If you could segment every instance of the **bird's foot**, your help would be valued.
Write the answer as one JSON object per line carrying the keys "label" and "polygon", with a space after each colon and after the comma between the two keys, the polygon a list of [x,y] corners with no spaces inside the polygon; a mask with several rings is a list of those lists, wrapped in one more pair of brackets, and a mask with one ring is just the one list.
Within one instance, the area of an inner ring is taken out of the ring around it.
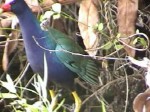
{"label": "bird's foot", "polygon": [[51,110],[54,110],[55,106],[56,108],[57,102],[57,95],[54,94],[56,93],[52,90],[49,90],[50,95],[52,100],[51,101]]}
{"label": "bird's foot", "polygon": [[81,100],[75,90],[74,92],[72,92],[73,97],[74,95],[75,103],[75,107],[74,112],[80,112],[80,110],[82,102]]}

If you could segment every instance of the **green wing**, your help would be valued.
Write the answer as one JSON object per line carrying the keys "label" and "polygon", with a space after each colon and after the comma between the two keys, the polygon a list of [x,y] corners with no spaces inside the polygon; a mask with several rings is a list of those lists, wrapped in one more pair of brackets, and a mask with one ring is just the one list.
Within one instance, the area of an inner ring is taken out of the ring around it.
{"label": "green wing", "polygon": [[80,77],[84,80],[92,84],[96,84],[98,81],[99,71],[98,67],[96,63],[93,59],[81,56],[77,56],[77,55],[66,52],[64,51],[70,51],[68,52],[76,53],[85,54],[85,51],[77,44],[71,39],[62,33],[58,31],[53,29],[53,32],[50,33],[52,34],[51,37],[53,34],[53,37],[55,40],[57,44],[56,45],[56,50],[59,50],[59,52],[56,52],[56,54],[60,61],[67,67],[72,71],[76,73]]}

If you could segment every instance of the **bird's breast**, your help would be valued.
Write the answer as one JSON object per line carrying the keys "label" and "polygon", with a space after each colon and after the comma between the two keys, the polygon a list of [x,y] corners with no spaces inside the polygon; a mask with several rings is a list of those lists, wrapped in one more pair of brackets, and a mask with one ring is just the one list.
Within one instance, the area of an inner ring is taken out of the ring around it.
{"label": "bird's breast", "polygon": [[[76,76],[76,74],[67,68],[57,57],[55,53],[56,52],[50,52],[46,51],[45,53],[46,57],[46,61],[48,68],[48,81],[52,81],[60,84],[65,86],[72,85],[73,85],[74,79]],[[28,60],[31,66],[31,67],[35,73],[40,73],[38,74],[44,75],[44,50],[41,54],[41,52],[34,52],[31,56],[31,54],[29,55],[33,58],[27,58],[30,60]]]}

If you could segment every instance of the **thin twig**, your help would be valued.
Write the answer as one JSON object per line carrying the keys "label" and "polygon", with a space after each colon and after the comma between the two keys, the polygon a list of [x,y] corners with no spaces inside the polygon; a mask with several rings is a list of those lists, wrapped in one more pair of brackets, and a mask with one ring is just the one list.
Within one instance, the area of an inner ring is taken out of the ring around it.
{"label": "thin twig", "polygon": [[[119,38],[118,41],[122,43],[124,45],[134,50],[140,51],[144,51],[148,49],[149,45],[149,41],[150,43],[148,36],[146,34],[142,33],[139,33],[131,35],[129,37],[123,38]],[[129,45],[123,41],[121,40],[125,39],[123,40],[131,38],[135,36],[139,36],[139,35],[143,36],[147,41],[147,45],[148,44],[146,48],[145,49],[141,49],[135,48]]]}
{"label": "thin twig", "polygon": [[12,39],[14,40],[9,40],[0,42],[0,44],[5,44],[6,42],[10,43],[9,42],[22,41],[24,40],[22,39]]}
{"label": "thin twig", "polygon": [[[129,59],[125,58],[121,58],[109,57],[93,56],[87,55],[86,55],[78,53],[71,52],[62,48],[61,50],[51,50],[46,48],[42,46],[37,42],[35,37],[33,35],[33,38],[37,45],[41,48],[46,51],[53,52],[63,52],[68,53],[72,55],[80,56],[84,57],[91,58],[99,60],[107,59],[112,60],[125,60],[125,61]],[[43,36],[42,38],[44,38]]]}

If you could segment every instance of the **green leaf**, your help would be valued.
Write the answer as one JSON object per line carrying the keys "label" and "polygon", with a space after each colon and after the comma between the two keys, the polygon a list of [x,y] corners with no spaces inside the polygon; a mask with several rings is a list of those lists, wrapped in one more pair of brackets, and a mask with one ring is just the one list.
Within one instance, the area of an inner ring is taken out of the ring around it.
{"label": "green leaf", "polygon": [[138,28],[136,31],[136,34],[140,33]]}
{"label": "green leaf", "polygon": [[5,87],[9,92],[16,93],[16,91],[14,83],[10,76],[7,74],[6,76],[7,82],[0,81],[3,87]]}
{"label": "green leaf", "polygon": [[58,13],[53,15],[53,19],[59,19],[61,16],[62,15]]}
{"label": "green leaf", "polygon": [[46,82],[44,82],[42,78],[41,78],[39,74],[38,73],[36,77],[34,77],[34,82],[33,86],[34,86],[40,98],[42,98],[43,103],[44,102],[47,101],[47,94],[46,85],[45,87]]}
{"label": "green leaf", "polygon": [[116,37],[119,38],[121,37],[121,34],[119,32]]}
{"label": "green leaf", "polygon": [[102,110],[102,112],[106,112],[106,110],[104,102],[101,100]]}
{"label": "green leaf", "polygon": [[105,44],[106,45],[101,46],[102,49],[109,50],[113,45],[114,44],[110,41]]}
{"label": "green leaf", "polygon": [[133,41],[134,46],[138,41],[138,38],[135,38]]}
{"label": "green leaf", "polygon": [[27,104],[27,100],[23,98],[19,100],[15,100],[9,104],[14,105],[18,104],[23,105]]}
{"label": "green leaf", "polygon": [[118,40],[114,40],[115,49],[118,50],[122,49],[124,46],[118,43]]}
{"label": "green leaf", "polygon": [[52,5],[52,8],[55,13],[54,15],[53,13],[53,19],[57,19],[61,17],[61,13],[60,15],[61,11],[61,4],[60,3],[56,3]]}
{"label": "green leaf", "polygon": [[[62,107],[63,103],[64,105],[65,99],[63,99],[58,105],[54,111],[55,112],[59,112],[57,111],[61,108],[59,107]],[[64,109],[64,111],[65,111],[65,110]]]}
{"label": "green leaf", "polygon": [[45,15],[41,15],[40,20],[40,21],[44,21],[42,20],[47,19],[51,17],[54,13],[53,11],[47,11],[43,14]]}
{"label": "green leaf", "polygon": [[99,23],[101,24],[98,24],[98,31],[102,31],[104,26],[103,27],[103,23]]}
{"label": "green leaf", "polygon": [[48,68],[47,61],[45,53],[44,54],[44,76],[42,88],[43,97],[46,99],[47,97],[47,90],[46,90],[48,78]]}
{"label": "green leaf", "polygon": [[145,39],[143,38],[139,38],[139,40],[144,47],[148,46],[147,45],[147,43]]}
{"label": "green leaf", "polygon": [[52,5],[52,8],[54,12],[61,13],[61,4],[60,3],[56,3]]}
{"label": "green leaf", "polygon": [[39,86],[40,91],[38,92],[42,92],[41,93],[43,100],[47,99],[47,93],[45,84],[41,77],[39,75],[37,76],[38,80]]}
{"label": "green leaf", "polygon": [[115,45],[115,49],[118,50],[122,49],[124,46],[122,45]]}
{"label": "green leaf", "polygon": [[3,9],[1,7],[0,9],[0,14],[4,13],[3,12]]}
{"label": "green leaf", "polygon": [[24,106],[27,112],[48,112],[48,107],[47,109],[44,105],[43,107],[43,103],[41,101],[37,101],[39,102],[36,102],[32,105],[27,104],[25,105]]}
{"label": "green leaf", "polygon": [[17,98],[19,97],[15,94],[11,93],[0,93],[0,98],[10,99]]}
{"label": "green leaf", "polygon": [[145,39],[140,37],[138,37],[134,39],[133,44],[135,45],[138,41],[139,43],[140,44],[145,47],[147,46],[147,43]]}

